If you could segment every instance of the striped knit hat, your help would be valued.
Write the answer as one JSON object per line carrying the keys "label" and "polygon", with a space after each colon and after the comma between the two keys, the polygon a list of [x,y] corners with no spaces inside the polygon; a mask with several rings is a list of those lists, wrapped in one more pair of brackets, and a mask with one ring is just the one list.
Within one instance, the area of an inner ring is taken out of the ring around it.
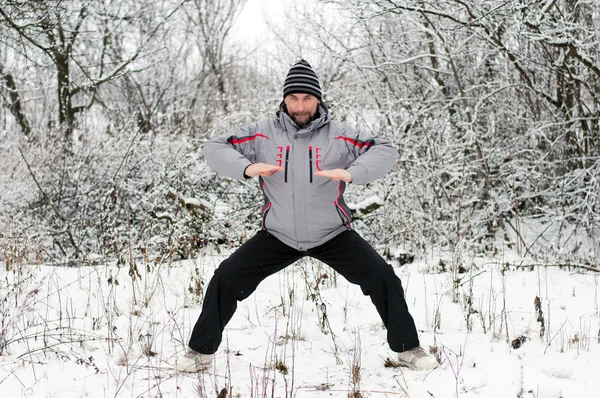
{"label": "striped knit hat", "polygon": [[292,66],[287,75],[284,83],[283,94],[284,98],[291,94],[298,93],[304,93],[313,95],[321,102],[321,90],[318,78],[316,74],[308,62],[302,59]]}

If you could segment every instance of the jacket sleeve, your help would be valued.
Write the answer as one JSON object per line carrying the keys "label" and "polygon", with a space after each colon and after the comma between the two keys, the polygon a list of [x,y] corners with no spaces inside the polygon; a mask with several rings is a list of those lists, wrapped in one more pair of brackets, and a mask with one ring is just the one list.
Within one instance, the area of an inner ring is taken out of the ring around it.
{"label": "jacket sleeve", "polygon": [[205,159],[210,168],[217,173],[222,176],[241,180],[245,180],[244,171],[249,165],[255,162],[255,142],[257,127],[256,123],[239,129],[231,133],[218,136],[206,142],[203,147],[203,151]]}
{"label": "jacket sleeve", "polygon": [[396,148],[389,140],[381,138],[374,137],[369,134],[347,126],[336,138],[345,141],[347,148],[348,161],[351,163],[347,170],[351,175],[353,184],[367,184],[386,175],[392,169],[396,163],[398,154]]}

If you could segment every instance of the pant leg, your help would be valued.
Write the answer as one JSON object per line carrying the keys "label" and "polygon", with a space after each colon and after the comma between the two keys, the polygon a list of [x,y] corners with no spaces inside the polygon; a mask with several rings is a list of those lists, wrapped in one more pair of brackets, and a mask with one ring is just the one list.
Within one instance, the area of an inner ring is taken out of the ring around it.
{"label": "pant leg", "polygon": [[321,261],[330,266],[352,283],[359,285],[365,295],[369,295],[387,329],[387,337],[390,348],[396,352],[402,352],[419,346],[419,339],[414,321],[409,312],[400,280],[390,265],[354,230],[344,232],[322,245],[308,251],[308,255]]}
{"label": "pant leg", "polygon": [[259,231],[256,235],[243,244],[228,258],[219,265],[209,283],[205,295],[201,313],[195,325],[190,338],[189,347],[195,351],[206,354],[210,354],[216,352],[221,342],[224,328],[236,311],[237,301],[241,301],[247,298],[265,278],[281,270],[304,256],[305,254],[284,244],[276,238],[264,231]]}

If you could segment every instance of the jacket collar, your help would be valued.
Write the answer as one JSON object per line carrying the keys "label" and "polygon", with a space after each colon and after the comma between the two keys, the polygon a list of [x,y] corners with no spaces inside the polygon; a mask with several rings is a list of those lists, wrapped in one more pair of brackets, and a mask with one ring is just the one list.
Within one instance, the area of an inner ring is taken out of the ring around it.
{"label": "jacket collar", "polygon": [[321,102],[318,107],[318,111],[319,115],[308,125],[301,129],[300,129],[288,114],[285,108],[285,103],[282,102],[276,114],[277,119],[284,130],[288,132],[303,134],[307,134],[320,128],[326,124],[329,123],[330,119],[329,111],[324,102]]}

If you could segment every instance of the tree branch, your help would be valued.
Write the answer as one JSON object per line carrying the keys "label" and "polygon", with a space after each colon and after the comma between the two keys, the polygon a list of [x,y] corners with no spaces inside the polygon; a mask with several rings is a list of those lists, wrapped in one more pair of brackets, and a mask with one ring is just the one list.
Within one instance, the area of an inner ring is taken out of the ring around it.
{"label": "tree branch", "polygon": [[28,35],[22,30],[20,26],[15,23],[4,11],[0,6],[0,13],[8,23],[18,34],[36,47],[42,50],[52,58],[53,56],[51,49],[43,46]]}

